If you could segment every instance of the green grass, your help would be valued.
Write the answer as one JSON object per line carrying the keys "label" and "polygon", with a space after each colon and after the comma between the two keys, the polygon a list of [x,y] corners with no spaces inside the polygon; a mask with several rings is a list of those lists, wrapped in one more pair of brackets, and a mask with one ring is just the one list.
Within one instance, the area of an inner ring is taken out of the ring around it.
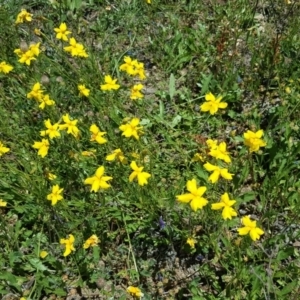
{"label": "green grass", "polygon": [[[5,61],[14,67],[9,74],[0,73],[0,141],[11,150],[0,157],[0,198],[8,204],[0,209],[0,296],[15,299],[65,299],[70,291],[87,299],[131,299],[126,290],[129,286],[140,287],[145,299],[299,299],[300,180],[299,131],[300,78],[299,59],[300,48],[299,25],[300,6],[297,1],[235,1],[162,1],[154,0],[149,4],[143,0],[109,1],[55,1],[37,0],[33,1],[4,1],[0,6],[1,39],[0,62]],[[31,145],[41,140],[40,131],[45,130],[44,121],[50,119],[52,123],[61,122],[65,114],[76,120],[81,135],[77,138],[60,130],[61,137],[51,140],[48,154],[43,159]],[[186,182],[194,178],[199,186],[208,187],[203,197],[209,201],[205,207],[194,212],[189,205],[180,203],[175,196],[187,193]],[[56,39],[54,30],[64,21],[78,42],[83,44],[88,54],[88,58],[73,57],[62,48],[69,44]],[[90,193],[91,186],[83,183],[103,164],[106,176],[113,177],[110,188]],[[119,70],[125,55],[144,63],[147,78],[142,81]],[[20,63],[14,50],[28,44],[40,42],[41,53],[29,66]],[[210,156],[206,142],[209,138],[226,143],[232,162],[227,164]],[[222,220],[222,210],[211,210],[211,204],[219,202],[225,192],[236,201],[233,207],[238,215],[230,220]],[[247,130],[257,131],[263,129],[266,146],[251,154],[242,137]],[[255,242],[248,235],[240,236],[237,229],[242,227],[241,218],[249,215],[265,233]],[[36,82],[42,82],[44,92],[57,103],[41,110],[37,101],[26,97]],[[119,126],[135,117],[139,118],[144,131],[139,140],[122,136]],[[234,175],[232,180],[220,179],[215,185],[208,181],[210,174],[203,165],[208,162],[225,167]],[[209,91],[229,104],[214,115],[200,110]],[[152,175],[145,186],[139,186],[136,180],[129,182],[132,160]],[[107,144],[92,142],[89,129],[93,123],[106,133]],[[100,87],[108,73],[121,85],[120,90],[103,92]],[[117,148],[121,148],[129,163],[107,162],[105,157]],[[56,183],[63,189],[63,199],[52,206],[47,197]],[[130,100],[130,88],[140,82],[144,85],[144,98],[137,101]],[[59,243],[70,234],[75,237],[74,252],[64,258],[64,246]],[[15,25],[15,20],[23,7],[33,14],[32,22]],[[83,244],[94,233],[101,241],[95,246],[83,250]],[[85,84],[90,90],[90,97],[79,97],[77,84]],[[185,243],[190,236],[196,239],[195,248]],[[200,153],[205,161],[192,161],[195,153]],[[96,150],[92,156],[83,156],[81,151]],[[58,177],[53,181],[48,180],[49,171]],[[44,259],[40,257],[41,250],[49,253]],[[41,30],[41,36],[34,33],[36,28]]]}

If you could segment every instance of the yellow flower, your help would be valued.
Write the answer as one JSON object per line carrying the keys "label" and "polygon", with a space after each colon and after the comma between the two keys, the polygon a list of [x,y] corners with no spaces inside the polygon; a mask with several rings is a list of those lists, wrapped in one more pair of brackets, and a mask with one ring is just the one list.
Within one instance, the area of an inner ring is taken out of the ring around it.
{"label": "yellow flower", "polygon": [[87,248],[95,246],[99,243],[99,239],[98,238],[94,233],[91,237],[86,240],[83,246],[84,249],[89,249]]}
{"label": "yellow flower", "polygon": [[63,255],[64,257],[68,256],[71,252],[71,251],[75,251],[74,245],[75,239],[73,235],[71,234],[69,234],[69,238],[67,239],[60,239],[60,244],[65,244],[65,251]]}
{"label": "yellow flower", "polygon": [[131,155],[134,159],[139,159],[140,158],[140,154],[139,154],[136,152],[132,152]]}
{"label": "yellow flower", "polygon": [[40,102],[39,108],[44,109],[46,105],[49,106],[55,105],[55,101],[50,99],[50,97],[47,93],[47,95],[44,95],[39,102]]}
{"label": "yellow flower", "polygon": [[41,102],[43,98],[44,97],[42,87],[41,89],[41,84],[39,83],[35,83],[31,91],[27,94],[27,98],[32,99],[34,99],[38,101],[39,102]]}
{"label": "yellow flower", "polygon": [[134,100],[143,98],[144,96],[140,91],[142,90],[144,86],[143,85],[139,83],[139,84],[133,86],[131,90],[131,92],[130,99]]}
{"label": "yellow flower", "polygon": [[64,197],[60,194],[63,192],[63,187],[61,190],[59,186],[60,185],[55,185],[53,186],[52,187],[52,191],[51,193],[47,195],[47,200],[53,201],[51,202],[52,206],[54,206],[57,202],[58,201],[62,200],[63,198]]}
{"label": "yellow flower", "polygon": [[79,130],[77,126],[76,125],[78,121],[79,120],[70,120],[69,114],[65,114],[62,118],[65,123],[59,126],[60,130],[62,130],[67,129],[67,133],[70,134],[71,134],[75,137],[78,137],[79,135]]}
{"label": "yellow flower", "polygon": [[47,178],[51,181],[55,180],[57,177],[56,175],[50,172],[47,174]]}
{"label": "yellow flower", "polygon": [[129,56],[125,56],[124,58],[124,62],[126,62],[120,66],[119,69],[122,71],[124,71],[130,75],[134,75],[135,73],[135,64],[134,66],[133,61]]}
{"label": "yellow flower", "polygon": [[63,47],[65,51],[70,53],[72,56],[87,57],[88,57],[88,55],[85,50],[83,45],[79,43],[76,42],[75,38],[70,38],[69,42],[70,46]]}
{"label": "yellow flower", "polygon": [[117,160],[124,164],[127,163],[127,160],[124,155],[121,149],[120,150],[119,148],[115,150],[110,154],[106,156],[106,160],[108,161],[112,161]]}
{"label": "yellow flower", "polygon": [[151,4],[151,0],[146,0],[148,4]]}
{"label": "yellow flower", "polygon": [[7,202],[6,202],[1,199],[0,200],[0,207],[6,207],[7,206]]}
{"label": "yellow flower", "polygon": [[[24,63],[28,65],[30,65],[32,60],[36,60],[36,58],[35,58],[33,53],[32,52],[28,50],[28,51],[25,52],[21,54],[20,59],[18,60],[20,63]],[[17,48],[16,50],[18,50]]]}
{"label": "yellow flower", "polygon": [[140,62],[139,62],[136,60],[135,59],[132,63],[134,66],[134,74],[132,75],[138,75],[140,80],[144,80],[146,77],[144,68],[144,64]]}
{"label": "yellow flower", "polygon": [[68,29],[66,23],[61,23],[59,27],[60,28],[54,28],[54,31],[57,33],[56,36],[57,39],[61,39],[65,41],[68,41],[68,37],[67,36],[72,33],[70,32],[72,31],[68,31]]}
{"label": "yellow flower", "polygon": [[107,181],[113,179],[113,177],[107,176],[103,176],[105,171],[105,170],[104,166],[100,166],[96,171],[95,175],[86,179],[85,178],[84,184],[91,185],[91,192],[96,192],[100,189],[107,189],[111,187],[112,186],[107,183]]}
{"label": "yellow flower", "polygon": [[77,43],[75,38],[70,38],[69,43],[71,45],[64,47],[64,49],[65,51],[70,53],[73,56],[77,56],[78,52],[77,54],[78,49],[77,48]]}
{"label": "yellow flower", "polygon": [[83,45],[79,43],[78,42],[76,47],[77,49],[77,56],[87,58],[88,56],[88,54],[87,54],[85,49]]}
{"label": "yellow flower", "polygon": [[244,227],[238,229],[239,236],[240,235],[246,235],[249,233],[252,240],[255,241],[259,239],[262,234],[263,236],[264,232],[264,231],[256,226],[256,221],[252,221],[250,220],[250,216],[246,216],[242,218],[241,221],[244,226]]}
{"label": "yellow flower", "polygon": [[50,139],[52,139],[56,137],[60,137],[59,129],[59,125],[60,124],[56,123],[52,125],[50,119],[48,119],[44,121],[45,126],[47,129],[40,132],[41,137],[42,136],[44,136],[48,135]]}
{"label": "yellow flower", "polygon": [[211,207],[212,210],[216,210],[223,209],[222,214],[222,216],[224,220],[229,219],[233,219],[231,218],[237,216],[237,212],[230,206],[232,206],[237,202],[234,200],[230,200],[229,197],[228,193],[224,193],[221,197],[221,201],[218,203],[213,203]]}
{"label": "yellow flower", "polygon": [[129,286],[127,289],[127,292],[132,296],[137,297],[135,298],[140,298],[144,296],[144,295],[138,287]]}
{"label": "yellow flower", "polygon": [[214,148],[217,148],[218,144],[218,141],[216,140],[208,139],[206,142],[207,146],[211,149],[210,150],[216,149]]}
{"label": "yellow flower", "polygon": [[204,193],[205,193],[207,188],[205,186],[197,187],[196,179],[191,179],[193,180],[188,180],[186,186],[187,189],[190,193],[180,195],[176,196],[177,200],[180,202],[185,203],[189,203],[193,211],[197,211],[197,209],[201,209],[205,206],[206,206],[208,202],[207,199],[206,199],[202,197]]}
{"label": "yellow flower", "polygon": [[34,34],[38,36],[41,36],[42,33],[40,29],[36,28],[34,30]]}
{"label": "yellow flower", "polygon": [[231,161],[231,157],[230,159],[229,153],[226,149],[227,146],[225,142],[221,142],[220,144],[215,146],[215,147],[210,149],[209,155],[211,155],[211,156],[224,161],[227,163],[230,163]]}
{"label": "yellow flower", "polygon": [[263,140],[262,139],[263,134],[264,134],[263,130],[258,130],[257,132],[253,132],[249,130],[248,131],[244,133],[244,144],[249,147],[250,152],[255,152],[259,151],[260,147],[264,147],[266,146],[266,142]]}
{"label": "yellow flower", "polygon": [[120,66],[119,69],[122,71],[124,71],[130,75],[136,76],[137,74],[141,80],[145,79],[146,77],[145,75],[144,64],[136,60],[132,60],[130,57],[126,56],[125,55],[124,60],[125,63]]}
{"label": "yellow flower", "polygon": [[120,87],[120,85],[116,84],[117,80],[118,79],[111,79],[113,78],[109,75],[106,75],[104,79],[105,83],[106,84],[100,85],[101,90],[106,91],[114,90],[118,90]]}
{"label": "yellow flower", "polygon": [[209,163],[206,163],[205,165],[204,163],[204,167],[207,171],[212,172],[214,172],[209,176],[208,180],[212,182],[213,183],[217,182],[220,176],[227,180],[232,180],[232,177],[234,174],[229,173],[227,169],[218,167],[218,166],[213,165]]}
{"label": "yellow flower", "polygon": [[204,160],[203,156],[199,153],[196,153],[192,159],[192,162],[196,162],[199,161],[203,162]]}
{"label": "yellow flower", "polygon": [[12,69],[13,71],[13,67],[5,62],[6,61],[4,61],[0,63],[0,73],[3,72],[1,73],[8,74]]}
{"label": "yellow flower", "polygon": [[50,143],[49,145],[49,140],[47,139],[42,139],[42,141],[40,142],[34,142],[34,145],[32,147],[39,150],[38,152],[38,156],[39,154],[43,159],[48,153],[49,147]]}
{"label": "yellow flower", "polygon": [[17,16],[17,20],[16,18],[15,24],[19,24],[25,22],[25,21],[30,22],[32,21],[32,14],[31,14],[24,9],[22,9],[20,13]]}
{"label": "yellow flower", "polygon": [[40,44],[41,43],[36,43],[35,45],[34,43],[29,46],[29,50],[28,51],[34,56],[38,56],[40,53],[40,48],[39,50]]}
{"label": "yellow flower", "polygon": [[205,95],[205,100],[208,102],[203,103],[200,108],[201,108],[201,111],[205,112],[209,111],[211,115],[213,115],[217,112],[220,107],[220,109],[224,109],[226,108],[228,104],[225,102],[221,102],[222,97],[220,95],[217,99],[212,93],[209,93]]}
{"label": "yellow flower", "polygon": [[83,156],[89,156],[87,157],[94,156],[95,157],[96,150],[94,149],[92,149],[88,151],[82,151],[81,154]]}
{"label": "yellow flower", "polygon": [[5,147],[3,143],[0,141],[0,156],[1,156],[6,153],[10,151],[10,148]]}
{"label": "yellow flower", "polygon": [[190,246],[193,250],[195,247],[195,243],[197,242],[196,239],[195,239],[192,237],[188,237],[187,241],[186,242],[189,246],[190,244]]}
{"label": "yellow flower", "polygon": [[44,251],[41,251],[39,256],[43,259],[48,255],[48,252],[43,250]]}
{"label": "yellow flower", "polygon": [[120,130],[124,132],[121,134],[128,138],[132,136],[136,139],[138,140],[139,138],[139,132],[142,132],[142,126],[138,127],[138,125],[140,121],[138,118],[134,118],[129,122],[131,123],[124,124],[120,126],[119,127]]}
{"label": "yellow flower", "polygon": [[103,144],[107,142],[107,139],[103,138],[103,134],[104,135],[107,133],[105,132],[101,132],[99,128],[94,124],[93,123],[90,127],[90,131],[92,134],[90,140],[91,141],[95,141],[100,144]]}
{"label": "yellow flower", "polygon": [[130,165],[133,171],[130,175],[129,177],[129,181],[132,182],[137,176],[138,184],[141,186],[145,186],[143,185],[148,184],[148,178],[152,177],[150,176],[152,175],[146,172],[142,172],[142,169],[143,171],[144,167],[138,167],[135,161],[132,161]]}
{"label": "yellow flower", "polygon": [[18,300],[26,300],[26,298],[24,297],[22,297]]}
{"label": "yellow flower", "polygon": [[84,97],[88,97],[90,93],[90,90],[85,87],[86,86],[81,84],[79,85],[78,86],[79,95],[83,97],[84,95]]}

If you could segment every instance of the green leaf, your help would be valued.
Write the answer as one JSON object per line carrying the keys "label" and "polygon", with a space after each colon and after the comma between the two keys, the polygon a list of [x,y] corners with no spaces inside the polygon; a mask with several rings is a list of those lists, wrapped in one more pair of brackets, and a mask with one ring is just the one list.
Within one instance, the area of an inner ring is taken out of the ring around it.
{"label": "green leaf", "polygon": [[170,76],[169,83],[169,92],[170,98],[172,101],[175,94],[176,91],[175,86],[175,78],[173,72]]}
{"label": "green leaf", "polygon": [[19,291],[21,291],[21,289],[18,283],[17,278],[17,277],[10,273],[9,272],[1,271],[0,278],[1,280],[5,280],[8,286],[12,286],[18,290]]}
{"label": "green leaf", "polygon": [[159,117],[162,118],[163,118],[164,114],[164,105],[162,101],[160,99],[159,104]]}
{"label": "green leaf", "polygon": [[253,192],[249,192],[244,194],[239,198],[241,199],[241,203],[245,203],[253,200],[256,198],[257,193]]}
{"label": "green leaf", "polygon": [[286,285],[285,286],[281,291],[277,292],[277,295],[282,296],[286,295],[292,292],[297,285],[298,284],[298,280],[295,280],[290,283]]}
{"label": "green leaf", "polygon": [[93,258],[94,262],[99,262],[100,258],[100,248],[97,246],[93,247],[92,246],[93,252]]}
{"label": "green leaf", "polygon": [[61,288],[58,288],[54,290],[53,293],[54,294],[58,296],[66,296],[67,295],[66,291]]}
{"label": "green leaf", "polygon": [[203,78],[201,82],[201,84],[199,84],[201,87],[201,93],[202,95],[207,93],[208,91],[209,93],[209,86],[213,75],[209,74],[211,75],[207,76],[203,74]]}
{"label": "green leaf", "polygon": [[279,261],[286,259],[294,254],[294,249],[293,247],[289,247],[283,250],[280,250],[277,255],[276,260]]}
{"label": "green leaf", "polygon": [[204,168],[201,168],[198,164],[195,169],[196,169],[196,172],[199,178],[203,179],[204,182],[207,182],[208,177],[207,173],[202,169]]}
{"label": "green leaf", "polygon": [[179,124],[181,122],[182,118],[180,115],[177,115],[177,117],[176,115],[172,121],[171,126],[172,128]]}
{"label": "green leaf", "polygon": [[44,271],[49,269],[37,258],[31,258],[33,259],[29,259],[30,264],[36,269],[40,271]]}

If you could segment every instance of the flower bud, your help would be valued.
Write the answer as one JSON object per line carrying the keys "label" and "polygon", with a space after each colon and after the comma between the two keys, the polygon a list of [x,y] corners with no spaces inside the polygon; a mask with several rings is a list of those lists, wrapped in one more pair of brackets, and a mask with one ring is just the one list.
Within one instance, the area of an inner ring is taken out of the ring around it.
{"label": "flower bud", "polygon": [[44,85],[48,85],[50,82],[50,80],[48,76],[44,74],[41,78],[41,84]]}
{"label": "flower bud", "polygon": [[26,52],[28,49],[28,45],[25,41],[21,41],[20,45],[20,49],[22,52]]}

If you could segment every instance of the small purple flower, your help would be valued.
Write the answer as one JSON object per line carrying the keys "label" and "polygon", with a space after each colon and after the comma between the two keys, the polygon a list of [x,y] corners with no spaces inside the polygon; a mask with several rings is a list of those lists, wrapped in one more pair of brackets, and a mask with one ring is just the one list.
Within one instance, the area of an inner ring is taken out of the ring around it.
{"label": "small purple flower", "polygon": [[202,262],[205,258],[202,254],[198,254],[196,257],[196,260]]}
{"label": "small purple flower", "polygon": [[163,277],[161,273],[158,273],[157,275],[157,279],[158,281],[162,281],[163,279]]}
{"label": "small purple flower", "polygon": [[166,222],[164,222],[162,216],[160,216],[159,219],[159,223],[160,229],[164,229],[166,225]]}

